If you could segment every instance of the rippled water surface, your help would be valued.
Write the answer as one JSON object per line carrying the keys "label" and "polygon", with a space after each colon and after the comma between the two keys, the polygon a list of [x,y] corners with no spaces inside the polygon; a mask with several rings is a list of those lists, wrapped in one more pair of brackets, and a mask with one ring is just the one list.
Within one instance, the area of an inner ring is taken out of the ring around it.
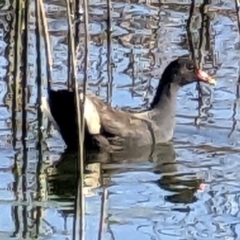
{"label": "rippled water surface", "polygon": [[[202,67],[217,78],[217,87],[201,86],[202,97],[199,102],[199,92],[195,84],[184,87],[179,93],[177,105],[177,125],[173,143],[158,147],[150,159],[145,150],[138,158],[127,156],[124,163],[100,164],[90,164],[85,178],[86,210],[86,239],[92,240],[97,238],[99,222],[102,190],[106,188],[109,194],[107,207],[108,217],[104,239],[144,240],[157,239],[169,240],[202,239],[240,239],[239,192],[240,194],[239,117],[239,69],[240,51],[239,30],[234,1],[222,1],[212,0],[210,4],[205,6],[205,24],[201,24],[202,15],[200,13],[202,1],[198,0],[192,27],[192,36],[196,47],[200,46],[199,56],[202,56]],[[32,239],[36,236],[40,239],[72,239],[75,188],[73,174],[74,156],[63,154],[64,144],[59,134],[52,126],[48,127],[50,133],[45,135],[41,154],[36,148],[38,142],[36,63],[34,3],[30,3],[28,65],[27,132],[23,143],[21,98],[18,102],[16,112],[12,111],[11,83],[14,79],[13,65],[13,49],[15,41],[13,39],[14,13],[9,1],[1,2],[0,27],[0,190],[0,239]],[[177,57],[188,53],[187,34],[185,26],[189,15],[190,1],[146,1],[112,2],[112,26],[113,30],[112,45],[113,78],[111,84],[108,78],[107,66],[106,3],[98,0],[90,0],[89,5],[90,52],[89,75],[89,89],[110,102],[112,106],[138,108],[146,106],[152,98],[163,70],[169,62]],[[53,85],[54,89],[67,88],[67,25],[65,3],[59,0],[45,2],[49,26],[54,62]],[[48,167],[61,158],[68,163],[57,168]],[[79,65],[79,77],[83,78],[83,68]],[[83,44],[78,58],[82,60]],[[200,37],[201,28],[206,32]],[[83,42],[84,33],[79,39]],[[47,126],[46,118],[42,125]],[[204,183],[205,189],[199,190]]]}

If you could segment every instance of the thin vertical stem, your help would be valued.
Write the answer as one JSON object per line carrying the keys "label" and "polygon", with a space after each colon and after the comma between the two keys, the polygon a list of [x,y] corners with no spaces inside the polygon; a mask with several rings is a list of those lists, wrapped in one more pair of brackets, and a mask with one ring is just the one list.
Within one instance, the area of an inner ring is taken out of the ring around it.
{"label": "thin vertical stem", "polygon": [[[42,79],[41,74],[42,76],[41,55],[41,39],[42,25],[40,8],[40,4],[41,0],[37,0],[35,1],[35,5],[36,15],[35,13],[36,25],[35,31],[36,37],[36,46],[37,56],[36,61],[37,69],[37,73],[36,80],[37,78],[38,96],[38,102],[42,101],[41,100],[42,91]],[[39,157],[41,158],[42,152],[41,142],[42,138],[41,130],[42,122],[42,115],[40,107],[40,104],[38,107],[38,127],[39,147]],[[41,159],[39,159],[39,163],[40,161]]]}
{"label": "thin vertical stem", "polygon": [[204,0],[203,5],[202,3],[199,10],[201,14],[201,23],[200,34],[199,45],[198,49],[199,51],[198,57],[199,55],[199,65],[202,69],[202,64],[204,60],[204,57],[203,50],[205,46],[206,34],[206,25],[207,17],[205,12],[205,8],[208,3],[208,0]]}
{"label": "thin vertical stem", "polygon": [[[22,81],[20,73],[22,71],[20,70],[23,54],[23,41],[22,36],[23,38],[22,32],[24,25],[24,4],[23,0],[13,1],[13,7],[15,11],[15,16],[13,20],[13,24],[14,28],[13,30],[15,34],[10,36],[10,41],[8,42],[13,44],[14,48],[10,48],[11,53],[14,57],[13,66],[11,66],[11,60],[9,66],[9,73],[11,68],[13,72],[13,77],[9,87],[9,91],[11,92],[12,100],[12,119],[13,141],[13,148],[15,149],[17,145],[17,140],[18,142],[17,136],[18,128],[17,123],[19,119],[18,112],[24,108],[19,109],[19,100],[22,101],[21,97],[19,95],[19,91],[21,90],[21,95],[23,92],[23,88],[21,89],[21,81]],[[20,153],[15,154],[14,161],[14,167],[13,171],[15,176],[14,186],[13,184],[16,200],[17,202],[19,199],[19,194],[23,195],[23,190],[21,181],[23,177],[18,176],[20,175],[18,170],[19,166],[19,158],[23,166],[24,157],[23,159],[22,155],[21,151]],[[16,237],[21,231],[21,223],[20,219],[21,217],[20,210],[21,206],[17,206],[12,208],[12,212],[15,229],[13,233],[12,237]],[[22,118],[20,121],[23,121],[23,116]]]}
{"label": "thin vertical stem", "polygon": [[77,54],[76,50],[78,49],[80,36],[79,37],[80,23],[80,13],[79,15],[80,9],[80,4],[79,0],[76,0],[74,1],[75,5],[73,10],[72,8],[72,13],[74,9],[75,14],[77,17],[78,18],[74,20],[76,20],[75,23],[75,39],[74,37],[75,43],[75,52],[76,56]]}
{"label": "thin vertical stem", "polygon": [[[20,68],[22,53],[22,37],[21,33],[23,25],[23,3],[21,0],[17,0],[15,8],[16,8],[15,23],[15,38],[14,59],[13,88],[14,88],[13,95],[12,115],[13,117],[13,131],[16,132],[17,130],[16,121],[17,113],[19,110],[19,102],[18,104],[19,98],[19,88],[21,84],[19,83],[20,79]],[[16,142],[16,137],[13,138],[13,144],[15,148]]]}
{"label": "thin vertical stem", "polygon": [[[70,47],[69,51],[71,51],[72,62],[73,78],[75,98],[75,104],[77,116],[78,130],[78,158],[77,165],[78,172],[77,176],[78,184],[77,194],[75,204],[76,215],[74,221],[74,239],[78,238],[79,235],[81,240],[85,238],[85,214],[84,216],[85,210],[85,205],[83,193],[83,172],[84,164],[83,166],[84,157],[83,152],[84,154],[84,135],[83,106],[85,98],[85,87],[83,90],[83,101],[80,101],[78,90],[77,71],[76,65],[75,48],[74,39],[75,38],[71,37],[69,43]],[[70,1],[66,0],[67,12],[68,20],[69,36],[73,36],[73,27],[72,20],[71,16],[75,15],[71,11]],[[79,219],[80,230],[76,227],[78,224]],[[80,214],[80,219],[78,218]],[[86,87],[86,85],[83,86]]]}
{"label": "thin vertical stem", "polygon": [[112,5],[111,0],[107,0],[107,11],[108,15],[107,20],[107,57],[108,63],[107,67],[108,75],[108,80],[107,97],[107,101],[110,102],[111,102],[112,94],[112,85],[113,81],[112,76],[112,38],[111,36],[113,31],[112,26]]}
{"label": "thin vertical stem", "polygon": [[192,37],[192,33],[191,29],[194,12],[195,4],[195,0],[192,0],[189,12],[189,16],[187,22],[187,34],[189,46],[191,55],[192,55],[192,59],[193,59],[197,67],[198,62],[194,59],[196,59],[194,46]]}
{"label": "thin vertical stem", "polygon": [[99,229],[98,236],[98,240],[102,240],[103,239],[104,225],[105,221],[107,217],[107,210],[108,198],[107,200],[108,196],[108,192],[107,189],[105,189],[103,190],[102,199],[101,210],[101,214]]}
{"label": "thin vertical stem", "polygon": [[[132,84],[131,86],[134,90],[135,84],[135,79],[136,81],[135,74],[135,62],[134,49],[132,48],[130,53],[129,60],[129,67],[133,68],[132,69]],[[131,96],[133,99],[134,95],[134,91],[131,91]]]}
{"label": "thin vertical stem", "polygon": [[[51,53],[51,49],[50,38],[49,33],[47,20],[44,7],[43,0],[39,0],[39,6],[40,10],[41,22],[42,25],[40,31],[41,29],[41,34],[42,34],[45,45],[46,63],[47,67],[46,65],[47,84],[46,82],[48,93],[49,95],[49,90],[51,89],[52,77],[52,70],[53,62]],[[41,96],[41,101],[42,101],[41,105],[44,107],[46,104],[46,99],[43,98],[43,96]],[[47,106],[46,108],[47,114],[48,115],[54,120],[51,116],[51,113]],[[43,83],[43,78],[42,81]]]}
{"label": "thin vertical stem", "polygon": [[[68,89],[72,89],[74,87],[73,84],[72,80],[73,78],[73,71],[72,67],[73,63],[72,64],[71,50],[69,50],[70,46],[68,46]],[[73,12],[74,7],[75,3],[75,1],[71,0],[69,2],[70,14],[74,13]],[[68,31],[68,45],[72,44],[71,43],[71,39],[72,37],[71,35],[71,31]],[[71,16],[74,18],[75,16],[76,15]]]}
{"label": "thin vertical stem", "polygon": [[48,26],[46,17],[44,7],[43,1],[41,0],[39,0],[39,4],[40,10],[41,19],[43,27],[42,26],[43,32],[43,36],[45,43],[46,58],[47,66],[47,80],[48,78],[47,85],[48,89],[52,88],[51,87],[52,77],[52,68],[53,62],[51,54],[50,36],[49,35]]}
{"label": "thin vertical stem", "polygon": [[[194,14],[195,4],[195,0],[192,0],[189,12],[189,17],[187,23],[187,33],[189,45],[190,51],[192,56],[192,60],[194,61],[196,67],[198,68],[200,67],[197,58],[196,54],[193,40],[192,35],[192,22]],[[198,106],[199,114],[200,116],[200,109],[202,104],[202,100],[201,95],[202,97],[200,83],[198,82],[197,81],[198,98],[199,108]],[[195,119],[195,124],[197,124],[197,120],[198,118]]]}
{"label": "thin vertical stem", "polygon": [[[41,58],[42,54],[41,45],[41,33],[43,33],[43,31],[42,27],[44,26],[43,19],[44,17],[45,19],[45,11],[42,15],[41,13],[41,9],[40,5],[42,2],[42,0],[35,0],[35,12],[36,26],[35,30],[36,36],[36,46],[37,56],[36,60],[37,66],[37,75],[36,80],[37,78],[38,96],[38,100],[39,104],[41,102],[42,92],[43,83],[42,78],[42,65]],[[38,106],[38,124],[39,152],[37,170],[38,181],[37,185],[37,190],[38,194],[37,196],[40,201],[40,195],[41,183],[40,178],[42,177],[41,173],[42,163],[43,150],[42,145],[43,141],[43,137],[41,129],[42,125],[42,115],[40,104]],[[40,222],[42,209],[41,207],[37,207],[35,211],[36,211],[35,227],[36,227],[35,232],[36,236],[34,237],[38,238],[39,232]]]}
{"label": "thin vertical stem", "polygon": [[[233,122],[231,130],[229,134],[228,135],[229,138],[235,130],[237,126],[237,122],[236,117],[238,107],[238,103],[237,99],[238,100],[240,96],[240,75],[239,73],[238,80],[236,86],[236,99],[234,103],[233,110],[233,117],[232,115]],[[239,33],[240,35],[240,4],[239,0],[235,0],[235,5],[237,17],[238,27]]]}
{"label": "thin vertical stem", "polygon": [[22,86],[23,90],[22,99],[22,135],[23,155],[23,162],[22,171],[23,175],[22,188],[25,193],[24,196],[26,193],[25,189],[26,187],[26,178],[27,160],[28,162],[27,155],[27,149],[26,145],[27,137],[27,113],[26,109],[28,93],[27,89],[28,69],[28,30],[29,10],[29,1],[27,0],[25,1],[25,5],[24,22],[25,27],[23,35],[23,39],[24,44],[23,51],[23,69]]}
{"label": "thin vertical stem", "polygon": [[[24,44],[23,49],[23,53],[22,60],[23,64],[22,91],[22,137],[23,155],[22,162],[23,160],[22,171],[22,184],[23,200],[27,202],[27,188],[26,190],[27,182],[27,172],[28,160],[27,145],[26,140],[27,142],[27,114],[28,92],[27,84],[28,74],[28,32],[29,10],[29,1],[27,0],[25,2],[24,23],[23,40]],[[23,224],[22,237],[26,238],[28,230],[27,228],[28,224],[27,217],[27,207],[23,205],[22,212],[22,220]]]}
{"label": "thin vertical stem", "polygon": [[[84,16],[84,27],[85,39],[84,43],[85,47],[84,71],[84,76],[83,93],[84,91],[83,98],[83,103],[85,100],[85,94],[87,89],[88,71],[88,60],[89,42],[89,36],[88,25],[89,21],[88,16],[88,2],[87,0],[83,0]],[[83,126],[84,128],[84,125]]]}
{"label": "thin vertical stem", "polygon": [[[204,58],[207,45],[207,38],[210,37],[206,34],[208,34],[207,27],[207,23],[209,19],[206,13],[206,5],[209,4],[209,0],[204,0],[199,9],[200,15],[201,13],[201,27],[199,32],[200,38],[199,36],[198,53],[198,67],[201,68],[203,67]],[[196,125],[200,126],[199,125],[198,120],[200,119],[202,111],[203,103],[204,101],[202,87],[200,83],[201,82],[197,82],[197,87],[199,95],[198,98],[198,104],[199,102],[198,111],[198,116],[195,120]]]}

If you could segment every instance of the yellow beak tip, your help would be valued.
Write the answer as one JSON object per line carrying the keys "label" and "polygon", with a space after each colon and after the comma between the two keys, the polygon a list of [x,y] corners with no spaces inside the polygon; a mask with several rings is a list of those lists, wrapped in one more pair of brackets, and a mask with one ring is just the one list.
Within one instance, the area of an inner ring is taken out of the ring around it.
{"label": "yellow beak tip", "polygon": [[214,78],[210,78],[208,81],[209,84],[215,86],[217,85],[217,83],[215,79]]}

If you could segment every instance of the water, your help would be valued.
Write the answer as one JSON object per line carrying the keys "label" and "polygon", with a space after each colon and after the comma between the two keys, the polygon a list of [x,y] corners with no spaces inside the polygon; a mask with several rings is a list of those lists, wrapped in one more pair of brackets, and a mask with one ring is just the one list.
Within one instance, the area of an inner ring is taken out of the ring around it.
{"label": "water", "polygon": [[[207,7],[209,39],[204,37],[201,52],[204,56],[203,67],[210,73],[216,74],[217,86],[213,89],[202,85],[203,96],[202,102],[198,101],[198,92],[195,84],[184,87],[179,93],[177,105],[177,125],[173,143],[156,149],[153,156],[149,159],[148,150],[138,154],[137,160],[133,153],[125,157],[124,163],[98,164],[91,164],[85,178],[86,210],[87,239],[96,239],[98,228],[102,187],[106,187],[109,191],[108,208],[108,220],[104,239],[162,239],[166,240],[177,239],[240,239],[239,210],[239,174],[240,169],[239,154],[239,50],[239,32],[234,1],[212,1]],[[1,6],[0,25],[0,130],[0,239],[31,239],[37,236],[41,239],[72,239],[74,187],[73,165],[74,156],[63,156],[64,144],[57,131],[50,126],[49,133],[46,137],[42,155],[36,150],[37,136],[37,94],[34,27],[34,14],[30,16],[29,49],[29,75],[27,80],[29,91],[27,114],[28,128],[26,144],[30,151],[25,152],[21,139],[22,135],[21,104],[13,120],[12,116],[12,100],[9,87],[13,77],[13,70],[8,68],[12,61],[9,39],[9,22],[13,16],[9,3],[5,1]],[[114,30],[112,43],[113,75],[112,95],[109,99],[112,106],[138,108],[146,106],[151,99],[162,72],[166,65],[173,59],[188,52],[185,27],[189,9],[189,1],[174,0],[160,5],[158,1],[124,2],[113,2],[113,26]],[[89,88],[103,99],[107,98],[108,89],[106,34],[106,1],[90,1],[89,11],[91,40],[90,51]],[[64,1],[46,1],[54,61],[54,89],[66,88],[67,72],[67,51],[66,40],[67,23],[65,17]],[[193,26],[194,30],[193,40],[198,44],[200,38],[196,29],[201,29],[201,17],[197,8]],[[61,157],[65,159],[56,169],[49,167]],[[197,190],[203,181],[206,186],[202,192]],[[79,77],[83,76],[82,68],[79,66]],[[47,126],[46,119],[42,125]],[[29,8],[33,11],[33,3]],[[15,120],[16,128],[12,127]],[[198,7],[203,2],[198,1]]]}

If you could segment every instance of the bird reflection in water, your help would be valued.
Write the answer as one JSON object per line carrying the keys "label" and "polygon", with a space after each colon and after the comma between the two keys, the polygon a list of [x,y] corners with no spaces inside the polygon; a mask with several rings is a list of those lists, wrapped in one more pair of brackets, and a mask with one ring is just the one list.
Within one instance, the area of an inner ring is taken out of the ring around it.
{"label": "bird reflection in water", "polygon": [[[163,144],[152,147],[139,148],[129,152],[123,152],[114,154],[102,153],[93,153],[89,152],[86,157],[86,165],[84,178],[85,184],[85,194],[93,194],[91,191],[101,186],[108,187],[110,184],[110,180],[114,174],[125,171],[129,171],[129,169],[124,169],[122,166],[129,164],[133,164],[131,170],[140,163],[144,163],[148,160],[153,163],[154,167],[149,170],[160,176],[158,180],[154,182],[156,184],[162,189],[167,191],[165,198],[165,200],[173,203],[180,203],[189,204],[197,201],[196,193],[204,190],[205,186],[202,179],[198,178],[196,173],[180,173],[178,169],[179,164],[176,155],[172,141],[167,144]],[[77,153],[63,153],[55,167],[49,170],[49,183],[51,186],[52,194],[57,195],[61,198],[69,197],[73,199],[76,193],[77,186],[76,185],[76,167]],[[116,166],[121,166],[120,168]]]}
{"label": "bird reflection in water", "polygon": [[173,145],[174,144],[169,144],[163,147],[162,145],[162,150],[159,156],[157,164],[154,170],[154,172],[161,175],[160,179],[156,181],[156,184],[163,189],[169,192],[174,192],[173,194],[165,196],[165,200],[174,203],[183,203],[187,204],[192,203],[197,201],[197,197],[194,195],[198,192],[202,192],[206,188],[202,178],[197,177],[197,173],[180,173],[178,170],[178,163]]}

